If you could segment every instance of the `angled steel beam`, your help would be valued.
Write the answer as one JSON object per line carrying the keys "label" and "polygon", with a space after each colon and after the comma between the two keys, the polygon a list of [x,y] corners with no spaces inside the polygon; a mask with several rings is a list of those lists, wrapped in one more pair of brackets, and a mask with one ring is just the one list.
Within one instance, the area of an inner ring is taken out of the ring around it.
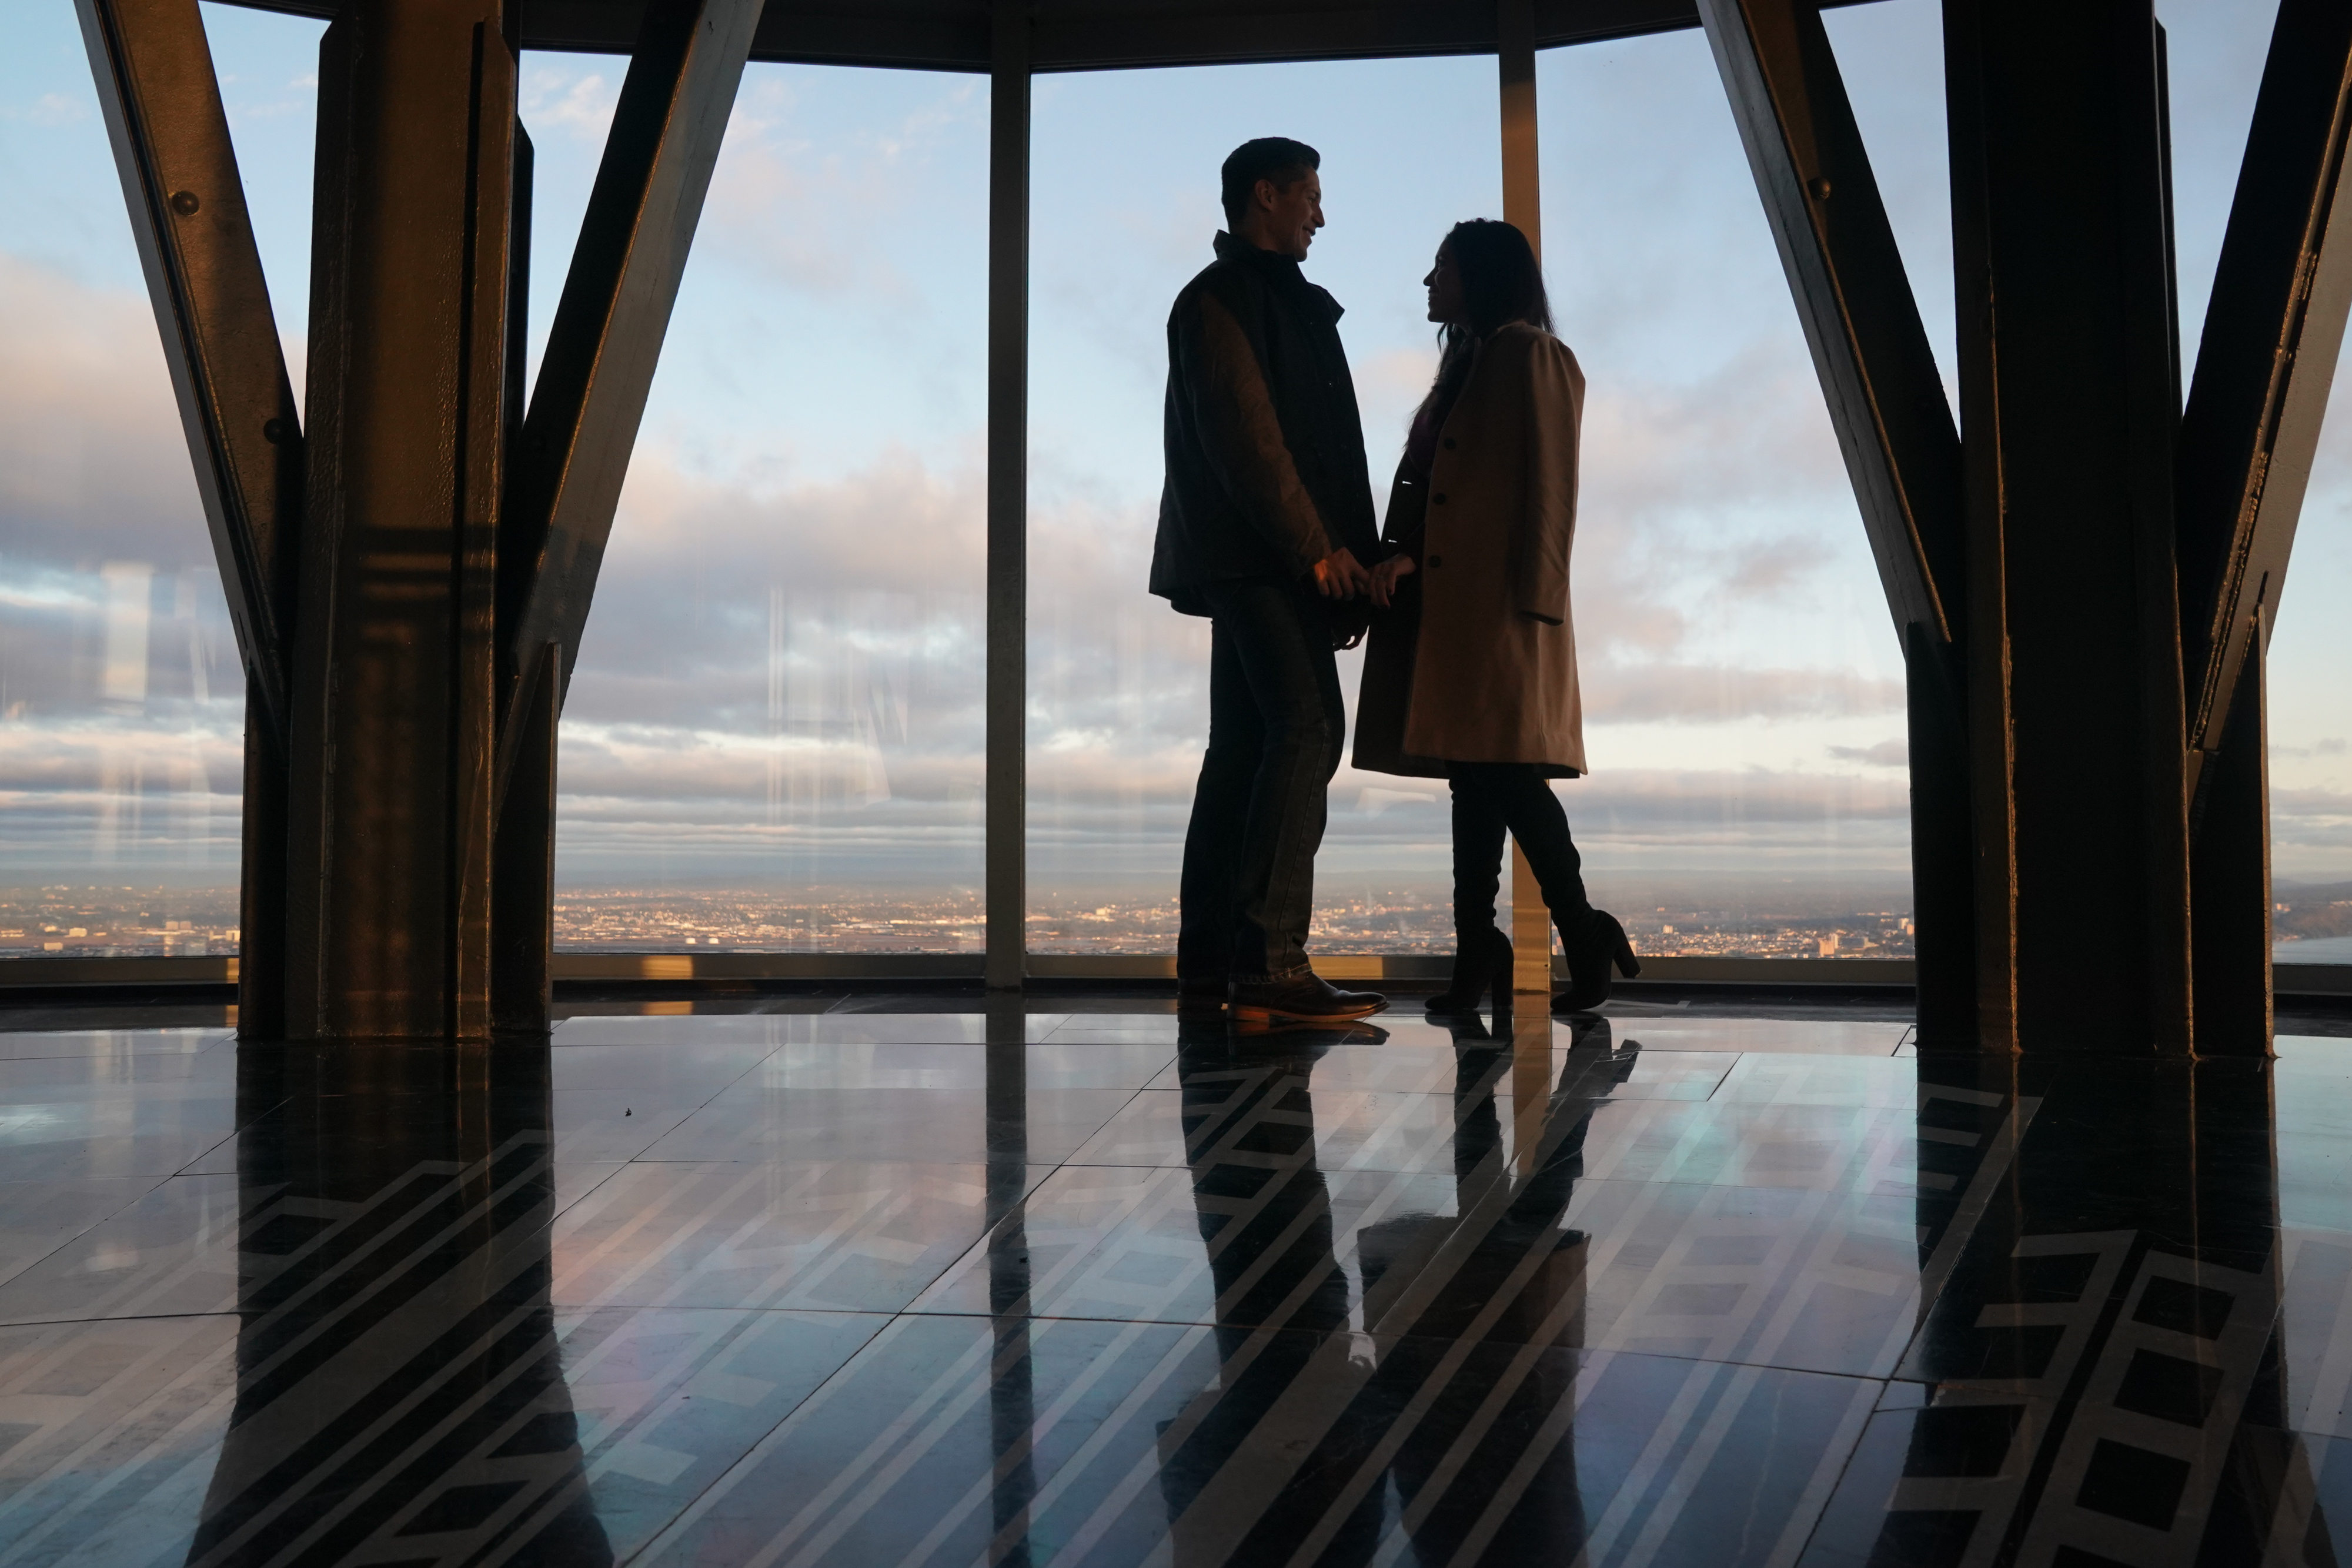
{"label": "angled steel beam", "polygon": [[524,727],[518,723],[542,650],[551,643],[562,649],[562,675],[568,683],[669,318],[763,0],[657,0],[647,7],[554,319],[514,466],[509,517],[499,554],[500,690],[497,790],[503,797]]}
{"label": "angled steel beam", "polygon": [[1963,568],[1958,438],[1936,364],[1818,9],[1810,0],[1701,0],[1699,8],[1798,307],[1898,631],[1923,623],[1939,643],[1955,641]]}
{"label": "angled steel beam", "polygon": [[2352,149],[2352,8],[2339,0],[2282,0],[2217,271],[2180,433],[2178,457],[2178,528],[2189,703],[2189,768],[2202,818],[2208,766],[2226,746],[2236,693],[2251,689],[2240,674],[2242,659],[2260,654],[2263,641],[2249,634],[2276,609],[2352,298],[2352,192],[2346,188],[2347,149]]}
{"label": "angled steel beam", "polygon": [[1701,0],[1699,7],[1805,331],[1906,660],[1918,1016],[1922,1044],[1960,1047],[1980,1042],[1973,782],[1970,776],[1965,639],[1967,564],[1958,438],[1918,309],[1814,0]]}
{"label": "angled steel beam", "polygon": [[300,428],[197,0],[78,0],[77,6],[159,327],[244,667],[268,727],[282,739],[287,717],[286,648],[303,474]]}

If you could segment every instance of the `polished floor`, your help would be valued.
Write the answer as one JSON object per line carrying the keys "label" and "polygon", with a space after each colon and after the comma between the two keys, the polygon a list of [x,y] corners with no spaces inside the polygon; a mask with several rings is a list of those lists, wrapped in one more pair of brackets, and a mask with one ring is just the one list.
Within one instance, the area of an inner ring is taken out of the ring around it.
{"label": "polished floor", "polygon": [[2283,1035],[2274,1063],[1956,1059],[1912,1054],[1906,1025],[1868,1013],[1744,1019],[1639,1006],[1577,1029],[1533,1019],[1501,1037],[1395,1015],[1349,1030],[1231,1036],[1115,999],[958,1012],[935,1000],[866,998],[747,1015],[573,1017],[544,1045],[310,1050],[237,1044],[222,1028],[0,1030],[0,1564],[107,1564],[1276,1565],[1348,1564],[2352,1564],[2352,1040]]}

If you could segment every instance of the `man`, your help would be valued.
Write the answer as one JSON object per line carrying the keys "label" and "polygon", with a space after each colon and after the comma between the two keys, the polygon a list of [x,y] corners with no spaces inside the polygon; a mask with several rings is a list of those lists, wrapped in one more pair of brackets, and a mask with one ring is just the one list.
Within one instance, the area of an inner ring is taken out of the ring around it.
{"label": "man", "polygon": [[1318,152],[1297,141],[1270,137],[1244,143],[1223,164],[1222,198],[1230,230],[1215,235],[1215,260],[1180,292],[1168,322],[1170,369],[1165,408],[1166,476],[1150,588],[1181,612],[1212,617],[1211,728],[1185,847],[1178,965],[1181,1007],[1196,1015],[1225,1002],[1237,1021],[1360,1018],[1386,1005],[1378,994],[1339,991],[1312,973],[1305,950],[1328,785],[1341,758],[1345,715],[1333,652],[1361,631],[1369,570],[1380,549],[1357,404],[1336,325],[1341,308],[1298,270],[1323,223]]}

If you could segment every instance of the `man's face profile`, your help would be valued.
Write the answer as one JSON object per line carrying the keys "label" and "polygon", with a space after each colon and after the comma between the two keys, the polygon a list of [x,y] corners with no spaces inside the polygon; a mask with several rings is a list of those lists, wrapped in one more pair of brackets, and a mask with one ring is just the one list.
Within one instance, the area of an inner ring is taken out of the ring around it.
{"label": "man's face profile", "polygon": [[1265,178],[1257,182],[1253,194],[1261,216],[1260,233],[1264,235],[1265,246],[1298,262],[1305,260],[1317,231],[1325,225],[1318,173],[1311,170],[1286,187]]}

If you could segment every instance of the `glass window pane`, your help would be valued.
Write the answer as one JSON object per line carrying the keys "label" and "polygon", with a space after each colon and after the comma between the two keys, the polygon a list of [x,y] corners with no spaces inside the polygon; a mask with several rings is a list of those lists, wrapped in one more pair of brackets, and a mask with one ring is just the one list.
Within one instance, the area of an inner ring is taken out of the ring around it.
{"label": "glass window pane", "polygon": [[[1583,850],[1592,899],[1620,915],[1641,952],[1762,956],[1905,956],[1910,952],[1906,732],[1901,651],[1785,277],[1706,38],[1696,30],[1545,52],[1538,64],[1548,274],[1563,336],[1577,349],[1589,379],[1574,597],[1591,776],[1559,787]],[[1911,245],[1926,311],[1937,313],[1938,183],[1915,188],[1917,169],[1941,164],[1941,114],[1887,112],[1904,90],[1939,82],[1931,10],[1925,29],[1836,31],[1899,230]]]}
{"label": "glass window pane", "polygon": [[[2267,664],[2274,955],[2280,964],[2352,963],[2352,766],[2347,766],[2352,715],[2342,675],[2352,664],[2352,629],[2335,609],[2352,598],[2352,417],[2347,417],[2341,367],[2297,529],[2290,570],[2278,597]],[[2275,0],[2167,0],[2158,7],[2168,32],[2174,143],[2174,183],[2183,348],[2192,366],[2276,13]]]}
{"label": "glass window pane", "polygon": [[[635,449],[561,729],[557,936],[562,947],[975,951],[981,946],[986,84],[966,76],[755,65],[747,69]],[[534,347],[543,346],[625,63],[604,57],[531,55],[525,63],[524,118],[535,139],[541,208],[531,298]]]}
{"label": "glass window pane", "polygon": [[[1033,232],[1029,822],[1030,948],[1044,952],[1172,952],[1182,840],[1207,728],[1208,623],[1179,615],[1146,591],[1162,476],[1161,407],[1167,368],[1165,321],[1177,291],[1212,259],[1221,162],[1242,140],[1272,131],[1318,149],[1328,224],[1304,268],[1346,308],[1340,326],[1363,417],[1375,503],[1383,503],[1404,430],[1436,364],[1421,280],[1452,222],[1499,209],[1498,120],[1491,57],[1083,74],[1041,78],[1036,84]],[[1441,904],[1450,863],[1442,789],[1344,767],[1330,789],[1331,817],[1317,873],[1319,951],[1417,950],[1451,926]],[[1341,655],[1341,680],[1353,712],[1361,652]]]}
{"label": "glass window pane", "polygon": [[[0,38],[0,172],[11,196],[0,208],[0,954],[201,954],[236,951],[244,685],[226,607],[79,25],[70,0],[40,0],[10,8]],[[220,45],[226,97],[241,152],[273,105],[299,145],[302,186],[287,204],[307,208],[310,89],[294,81],[317,26],[270,17],[277,34]],[[267,183],[278,171],[265,158],[245,169],[249,183]]]}

